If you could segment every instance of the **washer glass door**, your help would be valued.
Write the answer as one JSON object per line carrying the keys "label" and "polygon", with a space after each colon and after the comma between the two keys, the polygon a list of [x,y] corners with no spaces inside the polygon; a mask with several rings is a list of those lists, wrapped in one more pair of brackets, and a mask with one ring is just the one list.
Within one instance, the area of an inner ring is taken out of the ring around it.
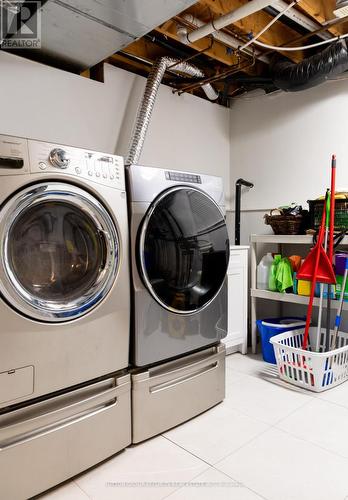
{"label": "washer glass door", "polygon": [[157,302],[170,311],[182,314],[194,313],[206,306],[217,296],[225,280],[229,257],[229,240],[224,216],[219,207],[211,197],[194,187],[173,187],[161,194],[152,204],[144,218],[138,238],[138,261],[140,273],[145,285]]}
{"label": "washer glass door", "polygon": [[100,302],[110,290],[115,280],[118,266],[119,242],[116,227],[110,215],[101,203],[86,191],[72,185],[52,182],[35,185],[25,189],[10,199],[0,210],[0,246],[1,250],[0,269],[0,291],[11,306],[33,319],[48,321],[64,321],[76,318],[88,312]]}

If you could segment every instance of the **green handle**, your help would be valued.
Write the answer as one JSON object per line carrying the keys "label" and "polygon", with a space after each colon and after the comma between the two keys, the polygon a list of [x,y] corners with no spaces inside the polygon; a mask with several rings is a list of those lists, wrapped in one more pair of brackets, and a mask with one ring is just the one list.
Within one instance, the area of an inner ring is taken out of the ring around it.
{"label": "green handle", "polygon": [[326,198],[326,221],[325,225],[326,229],[329,229],[330,223],[330,198],[331,200],[330,191],[328,188],[326,194],[325,200]]}

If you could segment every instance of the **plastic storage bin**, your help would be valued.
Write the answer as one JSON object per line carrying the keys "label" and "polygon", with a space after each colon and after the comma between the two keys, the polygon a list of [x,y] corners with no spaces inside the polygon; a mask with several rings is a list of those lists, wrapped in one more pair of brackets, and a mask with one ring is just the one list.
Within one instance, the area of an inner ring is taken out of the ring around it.
{"label": "plastic storage bin", "polygon": [[257,320],[257,326],[261,337],[261,341],[262,351],[264,361],[269,363],[276,364],[276,360],[273,346],[270,342],[270,339],[276,335],[285,332],[303,327],[305,324],[305,319],[297,317],[281,317],[279,318],[272,318],[260,320]]}
{"label": "plastic storage bin", "polygon": [[[326,332],[324,328],[321,332],[320,347],[319,352],[314,352],[302,349],[302,344],[304,333],[304,328],[288,331],[273,337],[270,341],[273,345],[276,358],[279,377],[283,380],[296,386],[315,392],[322,392],[338,385],[344,382],[348,379],[348,333],[338,332],[338,344],[339,348],[332,351],[324,352],[326,339]],[[311,339],[314,339],[317,331],[316,327],[311,327],[309,333],[309,350],[311,345]],[[330,331],[330,338],[334,332]]]}
{"label": "plastic storage bin", "polygon": [[348,254],[346,253],[336,253],[335,256],[335,267],[336,275],[338,275],[343,276],[345,272],[346,260],[348,256]]}

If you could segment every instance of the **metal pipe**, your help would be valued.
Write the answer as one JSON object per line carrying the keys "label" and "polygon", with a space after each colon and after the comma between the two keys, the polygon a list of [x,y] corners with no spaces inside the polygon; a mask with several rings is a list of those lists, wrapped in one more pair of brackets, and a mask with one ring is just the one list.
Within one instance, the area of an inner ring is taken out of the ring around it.
{"label": "metal pipe", "polygon": [[[191,64],[169,57],[162,57],[156,61],[148,77],[144,93],[139,107],[126,161],[126,164],[137,164],[139,160],[152,114],[161,81],[168,67],[171,67],[171,71],[175,71],[196,78],[202,78],[205,76],[202,70]],[[201,86],[207,96],[211,100],[216,100],[218,95],[214,88],[208,83]]]}
{"label": "metal pipe", "polygon": [[227,70],[221,73],[216,74],[211,77],[207,77],[201,80],[196,83],[192,83],[180,88],[173,90],[173,93],[177,93],[180,95],[185,92],[196,90],[198,88],[203,88],[204,85],[212,83],[224,79],[228,76],[230,76],[241,71],[247,70],[255,65],[255,59],[250,63],[248,63],[242,66],[238,64],[232,66]]}
{"label": "metal pipe", "polygon": [[272,4],[272,0],[253,0],[247,3],[236,9],[208,23],[189,33],[186,37],[186,42],[187,44],[195,42],[208,35],[242,19],[254,13],[255,13]]}
{"label": "metal pipe", "polygon": [[[187,63],[197,57],[203,54],[204,54],[212,48],[214,42],[212,38],[210,40],[209,46],[195,53],[180,61],[180,63]],[[167,69],[169,72],[174,66],[174,68],[179,64],[177,63],[176,63],[171,66],[170,65]]]}
{"label": "metal pipe", "polygon": [[235,194],[235,245],[240,245],[240,227],[241,207],[241,187],[244,186],[250,188],[250,189],[254,187],[254,184],[241,178],[236,181],[235,185],[236,189]]}
{"label": "metal pipe", "polygon": [[[314,35],[316,35],[323,39],[329,39],[333,37],[333,34],[326,32],[327,28],[325,28],[320,25],[301,12],[295,9],[289,9],[284,15],[304,28],[309,30],[309,33],[289,42],[290,44],[304,40]],[[227,33],[220,31],[211,32],[211,36],[223,44],[236,49],[240,47],[240,41],[235,37]],[[186,22],[198,28],[200,28],[207,25],[202,21],[191,14],[184,14],[178,19]],[[188,30],[182,26],[178,26],[177,33],[181,42],[187,44],[188,42]],[[267,55],[273,51],[268,51],[265,53],[255,50],[254,54],[256,58],[266,63],[270,62],[269,56]],[[287,5],[283,0],[275,0],[270,5],[278,11],[285,9]],[[342,20],[333,20],[335,25],[338,24],[342,24]],[[251,54],[251,49],[249,49],[249,53]],[[283,46],[287,46],[286,42]],[[216,27],[216,22],[213,23]]]}
{"label": "metal pipe", "polygon": [[[284,15],[297,24],[301,26],[310,32],[320,29],[322,26],[318,23],[314,21],[300,11],[293,8],[284,13]],[[279,12],[287,8],[287,3],[283,0],[276,0],[271,3],[273,9],[274,8]],[[325,32],[321,32],[317,35],[323,39],[328,39],[333,37],[333,35],[329,33]]]}
{"label": "metal pipe", "polygon": [[[221,31],[216,31],[211,33],[211,36],[223,44],[234,49],[238,50],[241,44],[239,40],[231,35]],[[193,26],[197,27],[201,27],[205,26],[205,23],[191,14],[183,14],[182,19]],[[256,58],[268,64],[270,61],[268,57],[263,55],[260,51],[250,49],[246,51],[250,56],[255,55]],[[187,43],[188,32],[187,29],[179,25],[177,29],[177,34],[181,42]]]}

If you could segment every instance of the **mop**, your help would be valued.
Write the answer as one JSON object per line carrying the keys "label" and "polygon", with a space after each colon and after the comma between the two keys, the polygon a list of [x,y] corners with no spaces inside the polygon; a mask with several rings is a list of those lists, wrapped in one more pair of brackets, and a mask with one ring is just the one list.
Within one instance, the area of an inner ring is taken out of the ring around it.
{"label": "mop", "polygon": [[[325,284],[321,282],[320,289],[319,310],[318,314],[317,337],[316,335],[314,350],[319,353],[320,345],[321,333],[322,317],[323,307],[323,303]],[[326,253],[328,249],[329,228],[330,224],[329,225],[330,218],[329,213],[330,215],[330,191],[331,190],[327,189],[325,197],[326,217],[325,230],[324,249]],[[327,289],[329,295],[330,291],[330,286],[328,285]]]}
{"label": "mop", "polygon": [[[329,239],[329,243],[328,256],[331,264],[333,264],[334,250],[334,235],[335,213],[335,194],[336,172],[336,155],[332,155],[331,170],[331,182],[330,205],[330,218]],[[331,324],[331,287],[329,284],[328,289],[327,307],[326,326],[326,331],[325,352],[330,351],[330,344],[331,332],[330,328]],[[336,284],[336,278],[334,282]]]}

